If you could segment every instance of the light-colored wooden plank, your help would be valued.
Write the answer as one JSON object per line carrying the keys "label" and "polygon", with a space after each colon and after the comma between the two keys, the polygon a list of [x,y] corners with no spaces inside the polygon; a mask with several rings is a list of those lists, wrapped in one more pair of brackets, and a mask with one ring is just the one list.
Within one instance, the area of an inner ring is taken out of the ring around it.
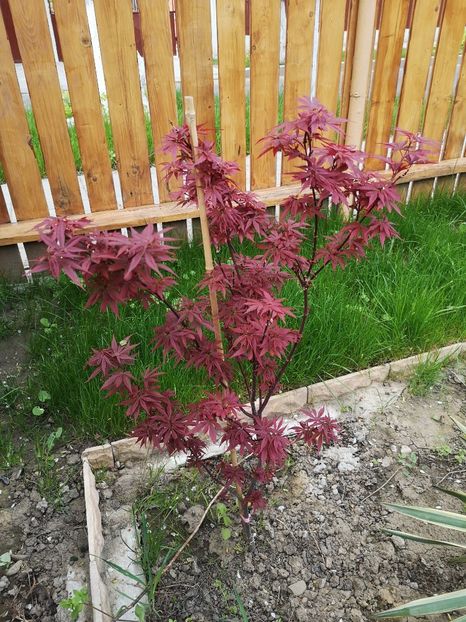
{"label": "light-colored wooden plank", "polygon": [[83,171],[86,182],[90,204],[92,211],[117,209],[110,162],[104,129],[101,105],[94,62],[91,37],[87,18],[85,0],[54,0],[54,10],[60,41],[73,113],[79,144]]}
{"label": "light-colored wooden plank", "polygon": [[240,172],[235,176],[235,180],[241,188],[245,188],[245,168],[246,146],[245,111],[246,102],[245,95],[245,5],[244,0],[217,0],[218,67],[219,71],[221,132],[222,157],[228,160],[235,161],[240,167]]}
{"label": "light-colored wooden plank", "polygon": [[65,215],[84,212],[77,179],[74,159],[70,143],[63,103],[44,4],[41,0],[15,0],[10,6],[34,114],[52,194],[57,213]]}
{"label": "light-colored wooden plank", "polygon": [[[387,150],[383,143],[389,140],[395,100],[397,82],[401,58],[401,54],[409,7],[409,0],[391,0],[384,3],[378,45],[376,62],[373,83],[367,136],[365,150],[372,155],[385,155]],[[385,165],[382,161],[371,157],[366,163],[366,167],[372,169],[383,169]]]}
{"label": "light-colored wooden plank", "polygon": [[318,100],[331,112],[336,114],[338,104],[339,86],[342,63],[342,54],[346,0],[321,0],[319,32],[319,46],[317,70],[317,80],[316,95]]}
{"label": "light-colored wooden plank", "polygon": [[169,191],[163,179],[163,163],[166,159],[161,152],[162,141],[173,125],[177,125],[177,115],[175,81],[174,74],[168,0],[137,0],[141,16],[141,28],[143,40],[147,88],[151,118],[152,129],[159,194],[159,199],[162,202],[169,199]]}
{"label": "light-colored wooden plank", "polygon": [[425,91],[433,49],[435,31],[440,9],[441,0],[423,0],[417,2],[415,6],[405,64],[405,69],[400,98],[397,126],[402,129],[416,132],[420,129],[424,104]]}
{"label": "light-colored wooden plank", "polygon": [[363,132],[367,97],[368,93],[370,69],[372,61],[373,42],[377,3],[373,0],[359,0],[352,63],[352,74],[350,88],[347,125],[345,143],[360,148],[363,136]]}
{"label": "light-colored wooden plank", "polygon": [[132,207],[153,202],[149,163],[149,157],[139,76],[131,0],[95,0],[94,4],[107,91],[109,111],[111,120],[114,144],[123,197],[124,207]]}
{"label": "light-colored wooden plank", "polygon": [[447,0],[436,55],[431,87],[427,104],[423,134],[427,137],[439,142],[441,141],[447,124],[452,98],[453,85],[460,47],[463,39],[466,16],[466,3],[462,0]]}
{"label": "light-colored wooden plank", "polygon": [[270,152],[260,158],[264,145],[258,141],[278,123],[279,52],[280,20],[280,0],[255,0],[251,2],[250,59],[250,140],[251,166],[251,187],[255,189],[267,187],[275,184],[276,167],[275,158]]}
{"label": "light-colored wooden plank", "polygon": [[460,74],[453,108],[449,126],[444,155],[445,160],[461,156],[466,132],[466,61],[463,54],[462,65]]}
{"label": "light-colored wooden plank", "polygon": [[[48,214],[39,171],[30,142],[30,135],[17,79],[13,58],[3,22],[0,17],[0,157],[17,219],[36,218]],[[8,222],[9,220],[2,191],[0,189],[0,221]]]}
{"label": "light-colored wooden plank", "polygon": [[[110,230],[133,226],[142,226],[149,223],[182,221],[191,218],[198,218],[199,212],[194,204],[182,208],[172,201],[161,204],[149,205],[121,210],[113,210],[97,212],[88,215],[89,222],[85,225],[85,230]],[[466,172],[466,157],[443,161],[433,164],[415,166],[399,181],[403,185],[414,180],[423,180]],[[41,219],[25,221],[21,223],[9,223],[0,225],[0,246],[6,246],[20,242],[34,241],[38,239],[38,232],[34,227],[41,222]],[[271,187],[259,190],[255,193],[258,199],[268,206],[273,206],[281,203],[290,195],[299,192],[299,184],[277,187]],[[381,171],[380,175],[388,177],[388,173]]]}
{"label": "light-colored wooden plank", "polygon": [[193,96],[199,125],[204,125],[208,132],[207,136],[209,140],[215,141],[215,115],[213,77],[211,21],[210,0],[176,0],[176,21],[181,71],[181,84],[183,96]]}
{"label": "light-colored wooden plank", "polygon": [[346,119],[348,114],[350,93],[350,88],[352,75],[353,61],[358,12],[359,0],[348,0],[347,5],[348,9],[348,22],[346,48],[344,63],[342,89],[340,111],[340,116]]}
{"label": "light-colored wooden plank", "polygon": [[[287,4],[286,54],[285,61],[284,92],[284,120],[290,120],[296,117],[298,108],[299,97],[310,96],[311,88],[311,75],[313,55],[313,45],[315,10],[315,0],[289,0]],[[286,184],[289,179],[286,174],[294,170],[296,164],[285,159],[282,164],[282,170],[285,175],[281,181]]]}

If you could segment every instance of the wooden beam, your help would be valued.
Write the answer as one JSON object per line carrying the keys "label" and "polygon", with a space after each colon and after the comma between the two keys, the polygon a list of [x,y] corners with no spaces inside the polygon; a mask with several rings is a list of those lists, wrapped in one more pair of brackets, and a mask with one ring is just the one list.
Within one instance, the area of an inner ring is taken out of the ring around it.
{"label": "wooden beam", "polygon": [[[127,208],[123,210],[107,210],[85,215],[89,222],[85,226],[85,230],[111,230],[123,227],[143,226],[149,223],[163,223],[179,221],[199,217],[199,212],[195,206],[180,207],[174,202],[147,205],[134,208]],[[457,174],[466,172],[466,157],[461,157],[430,164],[416,165],[402,178],[398,182],[399,184]],[[34,229],[43,219],[36,219],[15,223],[0,224],[0,247],[23,242],[35,241],[39,239],[38,232]],[[272,206],[282,203],[289,195],[299,193],[300,185],[295,184],[278,187],[262,189],[255,192],[255,196],[267,206]],[[379,177],[389,176],[388,172],[378,172]],[[73,215],[70,219],[82,218],[84,215]]]}

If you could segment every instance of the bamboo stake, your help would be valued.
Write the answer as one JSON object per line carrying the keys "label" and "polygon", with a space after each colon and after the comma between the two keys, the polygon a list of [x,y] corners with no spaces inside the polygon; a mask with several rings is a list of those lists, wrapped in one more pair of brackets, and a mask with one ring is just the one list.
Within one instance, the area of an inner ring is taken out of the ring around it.
{"label": "bamboo stake", "polygon": [[[206,210],[204,191],[197,175],[195,175],[197,199],[201,229],[206,272],[208,273],[212,272],[214,266],[213,261],[209,228]],[[194,100],[192,96],[184,96],[184,105],[186,122],[190,131],[194,162],[196,162],[198,144],[198,138],[196,122],[196,114],[194,104]],[[217,295],[209,285],[209,294],[212,316],[212,320],[217,347],[220,354],[224,356],[222,341],[222,336],[219,316]],[[236,490],[242,513],[245,508],[243,506],[244,497],[240,485],[236,483]],[[238,457],[236,449],[230,451],[231,465],[238,466]],[[247,519],[247,516],[242,516],[243,520]]]}

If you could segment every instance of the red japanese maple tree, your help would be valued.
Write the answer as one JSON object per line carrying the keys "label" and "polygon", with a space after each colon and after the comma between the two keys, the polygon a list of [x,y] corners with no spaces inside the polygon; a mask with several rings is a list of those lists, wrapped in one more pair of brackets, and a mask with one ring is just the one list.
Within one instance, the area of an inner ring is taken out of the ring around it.
{"label": "red japanese maple tree", "polygon": [[[127,337],[119,342],[115,337],[108,348],[94,351],[87,364],[94,369],[89,377],[101,376],[106,395],[118,395],[128,417],[135,421],[134,435],[141,441],[170,452],[187,452],[190,463],[208,471],[211,476],[238,497],[242,519],[249,522],[250,511],[264,506],[263,486],[284,463],[291,442],[302,441],[318,449],[338,438],[338,425],[324,410],[304,409],[302,421],[290,428],[280,416],[266,416],[266,409],[272,396],[279,391],[282,378],[299,345],[310,311],[310,296],[315,279],[326,269],[344,269],[350,261],[362,259],[369,244],[384,241],[397,235],[387,216],[399,206],[395,184],[413,164],[427,161],[426,140],[412,133],[397,131],[402,141],[386,144],[391,156],[383,159],[389,171],[381,174],[362,169],[367,154],[328,139],[329,132],[340,133],[343,120],[335,117],[317,102],[302,98],[297,119],[277,126],[264,140],[264,151],[280,152],[297,166],[291,178],[300,184],[300,191],[282,202],[280,221],[276,221],[253,193],[240,190],[231,178],[238,166],[215,155],[214,144],[202,139],[194,157],[188,126],[173,128],[165,139],[164,150],[172,159],[166,166],[166,181],[176,180],[177,189],[172,195],[180,204],[197,203],[196,182],[203,187],[211,237],[217,259],[214,267],[199,284],[199,296],[172,304],[166,294],[176,283],[176,275],[170,265],[175,259],[173,239],[156,231],[150,224],[141,232],[132,229],[130,237],[114,232],[84,232],[84,220],[46,219],[39,227],[41,240],[47,245],[47,252],[33,268],[34,273],[47,270],[57,279],[61,272],[89,293],[87,305],[97,304],[118,314],[119,305],[136,300],[146,307],[156,301],[166,307],[165,323],[155,327],[153,345],[178,364],[206,371],[206,385],[204,399],[191,404],[179,404],[173,391],[160,389],[158,369],[147,369],[140,375],[134,372],[138,346]],[[202,459],[209,439],[252,459],[243,465],[223,460],[213,465]],[[344,206],[352,214],[334,234],[322,236],[320,223],[329,217],[331,205]],[[287,306],[281,291],[291,278],[302,290],[302,303],[295,310]],[[216,340],[208,290],[218,297],[222,342]],[[222,247],[227,249],[229,260],[220,260]],[[245,239],[256,254],[242,250]]]}

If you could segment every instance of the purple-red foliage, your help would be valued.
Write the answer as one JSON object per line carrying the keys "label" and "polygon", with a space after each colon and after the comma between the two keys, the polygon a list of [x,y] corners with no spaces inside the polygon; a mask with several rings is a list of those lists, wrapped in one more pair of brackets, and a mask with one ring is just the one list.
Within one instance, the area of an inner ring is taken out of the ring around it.
{"label": "purple-red foliage", "polygon": [[[142,442],[173,452],[186,451],[192,464],[205,467],[214,479],[221,481],[227,491],[238,489],[242,515],[264,506],[262,488],[283,464],[291,443],[301,440],[320,451],[323,445],[338,441],[339,425],[323,410],[303,410],[305,418],[288,431],[283,418],[267,418],[265,410],[272,395],[278,391],[285,372],[299,344],[310,310],[309,296],[313,282],[325,268],[344,269],[349,262],[364,258],[368,245],[377,240],[382,245],[397,234],[387,216],[399,206],[395,184],[413,164],[427,161],[429,142],[417,135],[397,130],[400,141],[387,144],[386,172],[379,173],[362,170],[368,154],[330,140],[329,133],[342,134],[342,122],[317,102],[302,98],[297,118],[275,127],[264,139],[264,151],[279,152],[296,166],[290,180],[300,184],[300,191],[283,201],[278,223],[267,211],[265,205],[249,192],[240,190],[231,177],[239,167],[216,156],[213,144],[202,139],[194,161],[188,127],[174,127],[165,139],[164,150],[171,159],[165,168],[167,182],[177,180],[173,198],[182,204],[196,201],[196,182],[203,187],[212,242],[218,252],[224,246],[230,255],[228,261],[217,260],[214,268],[199,284],[199,296],[194,300],[183,298],[173,305],[165,294],[177,281],[170,264],[174,259],[172,239],[161,235],[150,224],[140,232],[132,230],[129,237],[113,232],[86,232],[87,219],[70,221],[65,218],[47,219],[38,227],[41,241],[47,245],[47,252],[33,268],[34,273],[47,270],[57,279],[62,272],[89,294],[87,305],[99,303],[102,310],[109,309],[117,315],[120,304],[138,300],[144,307],[155,301],[166,306],[165,324],[155,327],[153,346],[177,364],[204,370],[206,381],[205,396],[189,406],[178,403],[173,392],[160,387],[160,371],[153,369],[135,373],[136,347],[128,337],[101,350],[95,350],[87,363],[94,369],[89,377],[102,376],[102,389],[109,395],[118,395],[128,417],[135,419],[134,435]],[[252,458],[251,468],[223,461],[213,471],[201,460],[208,440],[221,442],[241,456]],[[331,204],[346,206],[353,216],[336,230],[325,234]],[[302,304],[294,310],[285,305],[282,290],[287,280],[294,280],[302,290]],[[223,340],[220,348],[215,338],[208,289],[217,295]],[[255,250],[255,254],[241,252],[245,239]]]}

